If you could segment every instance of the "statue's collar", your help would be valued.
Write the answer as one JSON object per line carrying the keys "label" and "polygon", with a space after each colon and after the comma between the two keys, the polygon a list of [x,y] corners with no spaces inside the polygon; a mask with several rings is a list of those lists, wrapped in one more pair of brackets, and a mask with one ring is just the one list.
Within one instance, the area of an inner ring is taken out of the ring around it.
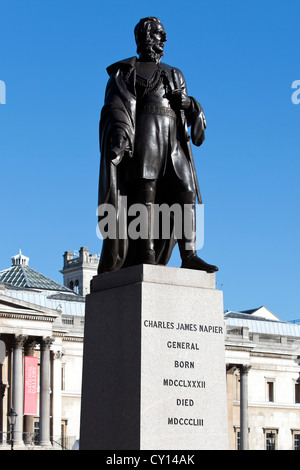
{"label": "statue's collar", "polygon": [[135,68],[136,64],[137,58],[135,55],[134,57],[128,58],[117,62],[107,67],[107,72],[110,76],[116,68],[124,67]]}

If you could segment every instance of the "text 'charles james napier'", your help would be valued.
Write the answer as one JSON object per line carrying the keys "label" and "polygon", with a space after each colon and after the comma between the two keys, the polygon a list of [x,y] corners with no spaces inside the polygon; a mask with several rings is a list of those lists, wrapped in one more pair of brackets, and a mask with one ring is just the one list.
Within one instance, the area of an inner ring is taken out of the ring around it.
{"label": "text 'charles james napier'", "polygon": [[208,333],[223,334],[223,327],[219,326],[207,325],[184,323],[179,323],[175,324],[174,322],[163,321],[149,320],[144,320],[144,326],[148,328],[157,328],[175,330],[191,331]]}

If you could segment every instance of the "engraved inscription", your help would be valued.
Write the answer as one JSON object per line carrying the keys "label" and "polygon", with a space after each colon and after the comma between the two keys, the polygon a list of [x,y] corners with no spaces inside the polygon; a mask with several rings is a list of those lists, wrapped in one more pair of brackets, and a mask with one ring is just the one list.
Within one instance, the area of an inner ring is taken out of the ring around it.
{"label": "engraved inscription", "polygon": [[[161,377],[162,388],[166,390],[169,389],[171,395],[171,389],[180,391],[183,396],[179,397],[175,395],[172,401],[168,401],[170,407],[166,417],[166,425],[172,426],[204,427],[204,419],[197,417],[198,412],[201,416],[201,405],[197,399],[201,390],[201,397],[206,393],[208,393],[206,380],[203,376],[199,381],[198,373],[201,377],[201,359],[198,353],[203,349],[202,340],[203,334],[208,335],[224,335],[224,327],[214,324],[199,324],[191,322],[187,322],[145,319],[143,322],[143,326],[148,329],[164,330],[168,331],[168,337],[164,339],[165,348],[170,351],[171,355],[176,353],[176,359],[171,357],[169,366],[173,366],[173,370],[176,370],[177,376],[169,378]],[[186,408],[190,408],[194,410],[196,417],[181,416],[175,412],[177,408],[178,412],[182,407]],[[187,368],[189,370],[188,374],[198,374],[195,376],[185,376]],[[175,353],[171,353],[172,349]]]}

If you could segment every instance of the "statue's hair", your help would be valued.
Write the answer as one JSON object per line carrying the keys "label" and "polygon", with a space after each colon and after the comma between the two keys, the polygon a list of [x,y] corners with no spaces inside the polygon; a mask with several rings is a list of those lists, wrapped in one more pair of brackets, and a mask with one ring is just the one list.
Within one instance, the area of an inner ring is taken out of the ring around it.
{"label": "statue's hair", "polygon": [[161,22],[158,18],[154,17],[147,17],[141,19],[134,29],[134,33],[137,46],[137,51],[138,55],[143,47],[148,41],[149,43],[149,35],[151,28],[151,24],[156,23],[162,24],[161,23]]}

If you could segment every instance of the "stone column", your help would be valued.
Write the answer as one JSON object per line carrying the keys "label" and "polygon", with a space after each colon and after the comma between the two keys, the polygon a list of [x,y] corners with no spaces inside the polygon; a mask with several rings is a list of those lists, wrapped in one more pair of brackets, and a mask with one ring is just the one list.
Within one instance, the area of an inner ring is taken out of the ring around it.
{"label": "stone column", "polygon": [[248,450],[248,373],[251,367],[252,366],[246,365],[239,365],[240,375],[240,450]]}
{"label": "stone column", "polygon": [[6,386],[3,382],[3,378],[2,374],[3,364],[5,360],[6,352],[6,347],[4,342],[0,340],[0,443],[2,443],[3,439],[3,400],[5,393]]}
{"label": "stone column", "polygon": [[6,386],[3,382],[2,375],[2,368],[3,366],[1,362],[0,363],[0,443],[2,443],[3,439],[3,400],[5,393]]}
{"label": "stone column", "polygon": [[23,348],[26,337],[21,335],[15,337],[13,347],[13,377],[12,402],[12,406],[17,414],[16,421],[14,428],[13,436],[14,444],[17,445],[23,444],[23,398],[24,393],[23,362]]}
{"label": "stone column", "polygon": [[[30,415],[25,415],[24,418],[24,441],[29,444],[32,442],[34,435],[34,417]],[[32,340],[26,344],[24,349],[25,353],[26,356],[30,356],[33,357],[34,355],[34,351],[36,344],[36,340]]]}
{"label": "stone column", "polygon": [[62,375],[61,370],[63,353],[60,351],[56,351],[53,355],[53,373],[52,396],[52,406],[53,428],[53,435],[56,440],[61,437],[61,401],[62,379]]}
{"label": "stone column", "polygon": [[48,337],[41,340],[40,361],[40,420],[39,427],[40,437],[39,444],[42,446],[51,446],[50,439],[50,347],[54,339]]}

